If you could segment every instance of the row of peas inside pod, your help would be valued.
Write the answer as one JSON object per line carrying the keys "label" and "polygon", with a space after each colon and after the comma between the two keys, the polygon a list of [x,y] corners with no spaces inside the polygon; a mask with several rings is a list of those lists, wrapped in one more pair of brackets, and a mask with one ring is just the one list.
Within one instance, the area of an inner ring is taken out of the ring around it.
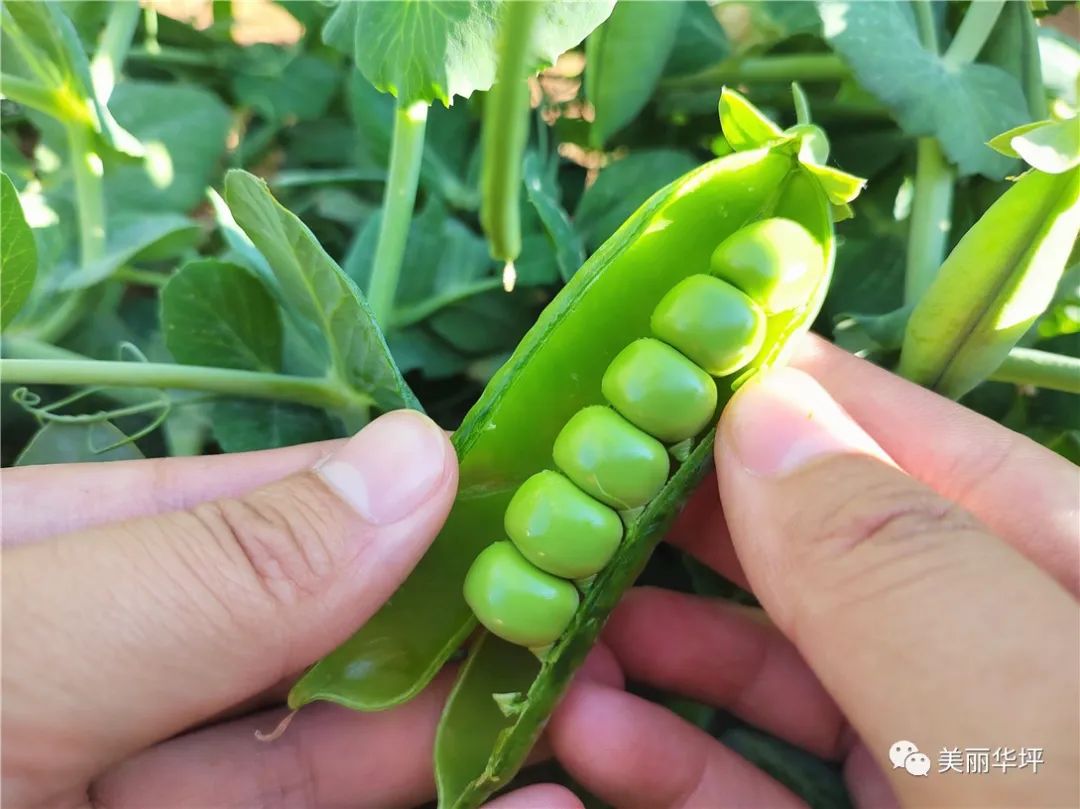
{"label": "row of peas inside pod", "polygon": [[518,488],[505,511],[504,526],[509,540],[495,541],[476,557],[464,581],[464,597],[480,623],[495,635],[541,654],[564,633],[580,603],[579,590],[610,561],[623,536],[623,522],[619,514],[645,506],[663,488],[671,470],[672,447],[701,433],[716,416],[717,388],[714,377],[728,377],[749,365],[764,346],[767,316],[793,309],[805,301],[825,271],[824,255],[814,238],[799,224],[786,218],[768,218],[746,225],[721,243],[710,257],[710,274],[691,275],[672,288],[652,312],[650,326],[653,336],[635,340],[615,356],[602,377],[601,390],[610,406],[587,406],[571,417],[555,439],[552,455],[556,469],[534,473]]}

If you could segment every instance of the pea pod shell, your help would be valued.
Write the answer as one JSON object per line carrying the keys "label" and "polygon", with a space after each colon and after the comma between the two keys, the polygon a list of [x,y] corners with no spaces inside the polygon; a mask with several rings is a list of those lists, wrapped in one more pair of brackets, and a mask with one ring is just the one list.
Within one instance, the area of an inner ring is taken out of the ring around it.
{"label": "pea pod shell", "polygon": [[987,210],[950,253],[929,289],[916,305],[905,330],[900,365],[901,375],[952,398],[958,398],[992,374],[1051,301],[1080,228],[1080,167],[1053,176],[1033,169],[1024,175]]}

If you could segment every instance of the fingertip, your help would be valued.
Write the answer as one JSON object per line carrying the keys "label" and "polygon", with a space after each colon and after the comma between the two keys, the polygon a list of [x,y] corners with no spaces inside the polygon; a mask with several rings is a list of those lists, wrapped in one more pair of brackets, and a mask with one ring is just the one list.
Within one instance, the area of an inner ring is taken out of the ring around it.
{"label": "fingertip", "polygon": [[584,809],[583,803],[569,788],[560,785],[544,783],[528,786],[503,795],[484,805],[484,809]]}
{"label": "fingertip", "polygon": [[576,681],[587,681],[617,689],[623,688],[625,684],[624,676],[616,656],[612,650],[602,642],[598,642],[593,647],[576,675]]}

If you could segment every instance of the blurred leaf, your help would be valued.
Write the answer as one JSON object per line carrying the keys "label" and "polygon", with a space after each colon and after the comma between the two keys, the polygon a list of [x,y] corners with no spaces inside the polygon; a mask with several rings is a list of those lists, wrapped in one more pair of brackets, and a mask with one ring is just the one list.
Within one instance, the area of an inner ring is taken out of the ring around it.
{"label": "blurred leaf", "polygon": [[586,189],[574,213],[574,222],[589,251],[595,251],[652,193],[696,166],[698,162],[689,153],[666,149],[634,151],[625,158],[611,163],[600,171],[594,183]]}
{"label": "blurred leaf", "polygon": [[[288,123],[295,120],[314,120],[323,116],[337,91],[342,71],[336,66],[318,57],[302,53],[291,54],[283,67],[278,62],[277,54],[285,51],[272,45],[256,44],[244,49],[245,61],[241,68],[232,78],[232,87],[239,103],[253,108],[269,120]],[[271,51],[277,51],[271,58],[260,56]]]}
{"label": "blurred leaf", "polygon": [[752,2],[742,3],[750,10],[752,23],[751,31],[766,44],[770,45],[803,34],[821,36],[822,22],[814,3],[803,0],[771,0],[767,2]]}
{"label": "blurred leaf", "polygon": [[319,441],[341,436],[341,430],[323,411],[287,402],[235,399],[214,403],[211,410],[212,433],[223,451],[230,453],[263,450]]}
{"label": "blurred leaf", "polygon": [[[47,423],[34,435],[15,461],[15,466],[25,466],[49,464],[95,462],[143,459],[143,455],[133,442],[129,442],[126,435],[108,421],[101,421],[86,424],[54,422]],[[120,446],[112,446],[121,442]]]}
{"label": "blurred leaf", "polygon": [[[132,157],[140,157],[144,151],[139,141],[116,120],[108,107],[95,93],[88,60],[77,32],[70,19],[53,2],[16,2],[3,4],[4,25],[0,29],[6,42],[2,49],[4,70],[31,79],[67,96],[67,104],[71,109],[70,123],[84,123],[90,126],[108,148]],[[85,121],[73,117],[81,102],[86,108]]]}
{"label": "blurred leaf", "polygon": [[[324,27],[323,38],[328,44],[352,56],[361,72],[379,91],[393,95],[403,103],[442,101],[448,107],[455,96],[469,97],[474,91],[490,89],[495,77],[495,40],[497,33],[497,3],[487,0],[415,0],[409,3],[388,3],[368,0],[340,4]],[[528,60],[533,71],[554,63],[559,55],[577,44],[610,13],[614,0],[549,0],[543,3],[532,40],[533,51]]]}
{"label": "blurred leaf", "polygon": [[752,727],[730,727],[718,736],[719,741],[735,751],[792,791],[812,809],[850,809],[852,803],[838,767],[822,760],[778,738]]}
{"label": "blurred leaf", "polygon": [[1046,118],[1047,108],[1040,64],[1037,27],[1028,2],[1006,2],[979,56],[979,62],[997,66],[1013,77],[1024,92],[1029,120]]}
{"label": "blurred leaf", "polygon": [[306,226],[276,201],[263,181],[243,171],[233,170],[226,177],[226,198],[234,218],[266,259],[276,277],[279,302],[307,343],[324,358],[329,371],[341,381],[372,397],[382,410],[409,407],[420,409],[419,403],[402,378],[391,357],[382,334],[358,289],[326,253]]}
{"label": "blurred leaf", "polygon": [[600,149],[610,137],[633,120],[648,102],[674,45],[683,11],[683,0],[639,0],[635,2],[618,4],[607,20],[587,39],[586,46],[585,95],[592,104],[595,116],[590,132],[590,145]]}
{"label": "blurred leaf", "polygon": [[582,241],[558,199],[558,192],[548,175],[544,172],[541,161],[535,152],[529,152],[524,158],[523,177],[527,199],[535,209],[553,245],[560,274],[564,280],[569,280],[585,260],[585,256]]}
{"label": "blurred leaf", "polygon": [[180,214],[147,212],[140,214],[127,212],[108,220],[106,253],[100,260],[84,267],[72,268],[67,272],[59,268],[53,288],[59,290],[71,290],[89,287],[109,277],[118,269],[128,264],[142,260],[158,260],[173,257],[194,245],[202,234],[197,223]]}
{"label": "blurred leaf", "polygon": [[980,174],[990,178],[1001,178],[1015,168],[1015,163],[999,155],[984,144],[996,134],[1027,121],[1027,101],[1015,78],[996,66],[975,63],[953,68],[921,46],[909,5],[892,0],[871,3],[849,2],[818,2],[826,38],[851,67],[862,85],[890,108],[907,135],[937,137],[947,157],[956,164],[961,175]]}
{"label": "blurred leaf", "polygon": [[230,124],[230,114],[215,95],[195,86],[127,81],[117,84],[109,103],[118,120],[140,139],[147,153],[141,165],[111,165],[106,173],[106,198],[111,210],[127,209],[140,212],[157,211],[188,211],[199,204],[225,150],[226,135]]}
{"label": "blurred leaf", "polygon": [[460,353],[443,340],[423,327],[413,326],[393,332],[388,339],[395,360],[404,373],[420,369],[428,379],[444,379],[463,372],[471,360]]}
{"label": "blurred leaf", "polygon": [[685,75],[699,71],[726,58],[731,55],[731,45],[711,6],[703,0],[686,0],[679,21],[674,43],[663,70],[663,76]]}
{"label": "blurred leaf", "polygon": [[1080,103],[1077,93],[1080,76],[1080,45],[1075,37],[1071,37],[1054,28],[1040,27],[1037,34],[1043,80],[1053,97],[1062,99],[1074,108]]}
{"label": "blurred leaf", "polygon": [[460,353],[476,356],[486,356],[514,347],[535,319],[540,301],[525,288],[519,288],[509,294],[500,289],[469,297],[434,314],[428,322],[428,327]]}
{"label": "blurred leaf", "polygon": [[172,276],[161,292],[161,321],[165,342],[172,356],[180,363],[267,372],[280,371],[282,359],[282,330],[279,310],[271,295],[257,277],[240,266],[212,259],[189,262]]}
{"label": "blurred leaf", "polygon": [[26,222],[16,189],[6,173],[1,173],[0,178],[0,276],[0,329],[6,328],[29,297],[37,274],[37,250],[32,232]]}
{"label": "blurred leaf", "polygon": [[1021,158],[1032,167],[1045,173],[1060,174],[1080,163],[1080,120],[1075,116],[1061,121],[1045,120],[1022,125],[993,138],[989,143],[992,148],[1004,154]]}
{"label": "blurred leaf", "polygon": [[[482,237],[472,231],[459,220],[448,216],[445,208],[436,198],[411,222],[403,264],[408,270],[400,279],[395,300],[393,323],[396,330],[426,319],[444,307],[500,286],[501,280],[493,274],[494,266]],[[345,261],[346,272],[361,289],[368,284],[382,213],[378,212],[367,221],[355,240]]]}

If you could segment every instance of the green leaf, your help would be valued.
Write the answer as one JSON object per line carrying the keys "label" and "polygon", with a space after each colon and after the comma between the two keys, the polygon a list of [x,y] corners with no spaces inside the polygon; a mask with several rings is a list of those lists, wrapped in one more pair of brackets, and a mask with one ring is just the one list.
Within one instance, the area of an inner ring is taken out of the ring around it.
{"label": "green leaf", "polygon": [[18,194],[8,174],[0,174],[0,267],[0,329],[6,328],[27,300],[33,287],[37,272],[37,251],[32,231],[27,224],[19,201]]}
{"label": "green leaf", "polygon": [[116,118],[143,142],[146,154],[142,163],[110,165],[106,172],[106,198],[111,210],[187,212],[200,203],[225,151],[230,119],[229,112],[215,95],[196,86],[147,82],[124,81],[117,85],[110,100]]}
{"label": "green leaf", "polygon": [[586,49],[585,94],[596,112],[590,131],[590,144],[600,149],[611,136],[631,122],[646,105],[661,75],[675,41],[683,10],[682,0],[642,0],[618,4],[607,21],[588,37]]}
{"label": "green leaf", "polygon": [[[322,36],[328,44],[352,56],[361,72],[379,91],[396,96],[403,105],[439,100],[448,107],[455,96],[468,97],[476,90],[489,90],[495,78],[498,3],[491,0],[414,0],[408,3],[388,3],[375,0],[361,0],[340,4],[325,25]],[[553,0],[543,3],[541,15],[537,22],[528,63],[533,71],[553,63],[561,53],[576,45],[610,13],[614,0]]]}
{"label": "green leaf", "polygon": [[287,402],[238,399],[216,402],[211,409],[212,433],[222,450],[229,453],[263,450],[319,441],[341,436],[341,430],[328,415],[318,409]]}
{"label": "green leaf", "polygon": [[[257,43],[244,49],[245,62],[242,70],[232,77],[232,89],[239,103],[254,109],[271,121],[286,123],[305,120],[316,120],[323,116],[338,89],[342,72],[338,67],[319,57],[303,53],[289,53],[276,46]],[[283,65],[280,60],[283,55],[288,57]]]}
{"label": "green leaf", "polygon": [[276,201],[263,181],[246,172],[233,170],[225,177],[226,198],[234,218],[268,262],[276,278],[279,303],[309,345],[318,350],[333,376],[360,392],[369,395],[384,410],[406,407],[421,409],[419,404],[394,364],[381,332],[357,288],[322,248],[309,229],[295,216]]}
{"label": "green leaf", "polygon": [[987,147],[985,142],[1001,131],[1023,123],[1028,117],[1027,101],[1016,79],[996,66],[974,63],[955,68],[921,45],[909,5],[892,0],[871,3],[857,2],[818,2],[826,39],[851,67],[862,86],[886,105],[909,136],[936,136],[949,160],[957,165],[960,175],[981,174],[992,179],[1003,178],[1016,166]]}
{"label": "green leaf", "polygon": [[694,73],[731,56],[731,45],[710,4],[702,0],[688,0],[684,3],[675,39],[663,71],[663,76],[674,76]]}
{"label": "green leaf", "polygon": [[1023,91],[1027,101],[1029,118],[1038,119],[1047,117],[1047,108],[1041,68],[1038,41],[1038,28],[1028,3],[1022,2],[1005,2],[996,22],[979,55],[979,62],[997,66],[1014,77]]}
{"label": "green leaf", "polygon": [[[52,2],[42,2],[17,2],[3,4],[4,24],[1,28],[6,38],[4,69],[35,80],[69,97],[68,107],[64,109],[69,123],[83,122],[90,125],[108,148],[131,157],[142,157],[143,148],[138,139],[117,122],[103,100],[97,97],[91,76],[89,62],[71,20]],[[85,104],[85,114],[78,108]]]}
{"label": "green leaf", "polygon": [[1046,121],[1026,128],[1022,127],[1003,134],[990,143],[1001,152],[999,140],[1007,140],[1008,147],[1033,168],[1051,174],[1060,174],[1080,164],[1080,119],[1074,117],[1060,121]]}
{"label": "green leaf", "polygon": [[804,162],[803,167],[815,177],[825,191],[831,203],[838,206],[850,203],[857,197],[866,185],[866,180],[833,167]]}
{"label": "green leaf", "polygon": [[627,157],[612,162],[600,171],[595,181],[584,192],[574,213],[574,223],[590,251],[594,251],[654,192],[694,167],[698,162],[687,152],[664,149],[633,151]]}
{"label": "green leaf", "polygon": [[161,292],[161,322],[166,346],[178,363],[271,372],[280,371],[282,362],[282,328],[279,310],[271,295],[257,277],[242,267],[213,259],[206,259],[187,263],[172,277]]}
{"label": "green leaf", "polygon": [[555,249],[556,260],[563,280],[568,280],[584,262],[585,256],[581,238],[575,230],[568,216],[558,200],[558,193],[551,178],[544,172],[541,161],[535,152],[530,152],[525,157],[523,168],[523,180],[526,191],[526,197],[535,209]]}
{"label": "green leaf", "polygon": [[128,212],[108,220],[106,254],[94,264],[65,271],[60,267],[54,289],[64,291],[89,287],[109,277],[118,269],[128,264],[142,260],[159,260],[172,257],[195,245],[201,235],[201,229],[193,220],[175,213],[158,213],[150,212],[139,214]]}
{"label": "green leaf", "polygon": [[1012,140],[1016,137],[1040,128],[1053,122],[1049,120],[1040,120],[1023,124],[1008,130],[990,139],[986,144],[1001,154],[1011,158],[1020,159],[1020,154],[1012,147]]}
{"label": "green leaf", "polygon": [[48,422],[37,432],[15,461],[15,466],[26,466],[48,464],[95,462],[141,459],[145,457],[123,432],[107,421],[87,423],[76,423]]}
{"label": "green leaf", "polygon": [[767,116],[738,92],[724,86],[719,103],[719,112],[721,127],[726,140],[734,151],[751,150],[776,141],[784,137],[783,131]]}

